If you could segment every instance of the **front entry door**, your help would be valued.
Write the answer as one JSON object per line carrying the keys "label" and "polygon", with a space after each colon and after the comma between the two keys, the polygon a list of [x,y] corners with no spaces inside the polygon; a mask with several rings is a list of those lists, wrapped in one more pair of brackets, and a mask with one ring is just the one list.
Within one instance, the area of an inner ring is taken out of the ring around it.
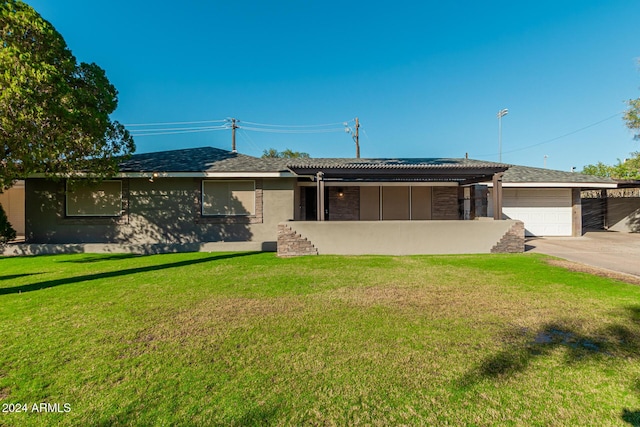
{"label": "front entry door", "polygon": [[[302,187],[304,192],[305,200],[305,215],[304,220],[311,221],[317,221],[317,189],[314,185],[314,187]],[[329,202],[328,191],[325,191],[325,220],[329,220]]]}

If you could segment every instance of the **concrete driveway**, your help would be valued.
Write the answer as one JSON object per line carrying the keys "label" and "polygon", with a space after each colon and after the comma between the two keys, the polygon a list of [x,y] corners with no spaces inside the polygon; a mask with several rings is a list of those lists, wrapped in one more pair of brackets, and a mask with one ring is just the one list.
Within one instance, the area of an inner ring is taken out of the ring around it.
{"label": "concrete driveway", "polygon": [[529,252],[546,254],[587,265],[632,275],[640,277],[640,233],[624,233],[601,231],[603,232],[589,232],[581,237],[559,237],[529,238],[526,242],[526,251]]}

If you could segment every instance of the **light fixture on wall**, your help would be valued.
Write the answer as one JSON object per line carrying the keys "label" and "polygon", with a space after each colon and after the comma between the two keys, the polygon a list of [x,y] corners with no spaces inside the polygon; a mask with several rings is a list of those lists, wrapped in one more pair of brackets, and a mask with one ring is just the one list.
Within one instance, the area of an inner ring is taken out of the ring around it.
{"label": "light fixture on wall", "polygon": [[153,183],[154,181],[154,179],[158,177],[158,173],[156,172],[154,172],[149,179],[149,182]]}
{"label": "light fixture on wall", "polygon": [[338,191],[338,196],[339,198],[343,198],[344,197],[344,193],[343,188],[339,187],[337,191]]}

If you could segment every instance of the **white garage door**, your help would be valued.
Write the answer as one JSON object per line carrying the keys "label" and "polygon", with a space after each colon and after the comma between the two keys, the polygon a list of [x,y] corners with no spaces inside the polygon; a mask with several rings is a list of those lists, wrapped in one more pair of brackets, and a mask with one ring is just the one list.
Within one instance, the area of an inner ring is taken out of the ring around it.
{"label": "white garage door", "polygon": [[503,188],[503,215],[509,218],[523,221],[525,228],[525,235],[530,236],[572,236],[572,206],[571,189],[515,189]]}

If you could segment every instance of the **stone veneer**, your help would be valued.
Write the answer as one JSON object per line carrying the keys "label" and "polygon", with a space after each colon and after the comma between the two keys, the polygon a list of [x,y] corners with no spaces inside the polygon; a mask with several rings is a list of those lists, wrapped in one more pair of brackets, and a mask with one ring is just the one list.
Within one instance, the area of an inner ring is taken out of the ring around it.
{"label": "stone veneer", "polygon": [[308,239],[304,238],[293,230],[289,225],[285,224],[278,224],[277,251],[277,255],[280,257],[288,257],[308,255],[318,255],[318,251]]}
{"label": "stone veneer", "polygon": [[[344,187],[329,187],[328,195],[329,201],[329,220],[338,221],[360,220],[360,187],[356,186],[346,186]],[[340,190],[342,190],[342,196],[340,196]]]}
{"label": "stone veneer", "polygon": [[521,221],[517,221],[507,232],[495,246],[491,249],[491,253],[520,253],[524,252],[525,246],[525,234],[524,223]]}
{"label": "stone veneer", "polygon": [[460,220],[458,196],[458,187],[433,187],[432,194],[432,220]]}

